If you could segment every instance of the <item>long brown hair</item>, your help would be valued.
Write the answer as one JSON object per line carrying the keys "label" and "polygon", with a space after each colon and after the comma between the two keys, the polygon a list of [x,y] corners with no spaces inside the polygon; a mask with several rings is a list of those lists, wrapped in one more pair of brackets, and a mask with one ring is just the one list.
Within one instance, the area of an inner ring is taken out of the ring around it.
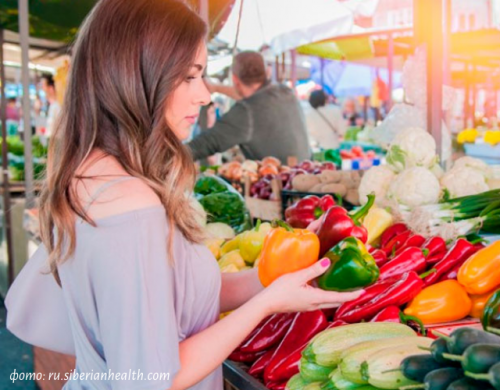
{"label": "long brown hair", "polygon": [[77,169],[96,147],[108,155],[115,157],[130,175],[143,179],[158,195],[165,208],[171,229],[175,225],[189,241],[197,242],[201,236],[200,230],[185,194],[194,185],[195,169],[190,153],[167,125],[165,113],[168,98],[179,83],[185,79],[195,59],[196,51],[205,37],[206,27],[203,21],[182,2],[174,0],[100,0],[81,27],[74,47],[70,73],[61,116],[49,147],[46,181],[40,197],[40,219],[42,240],[48,251],[51,270],[58,281],[57,266],[73,254],[76,246],[75,223],[76,215],[95,226],[84,210],[75,193],[73,182]]}

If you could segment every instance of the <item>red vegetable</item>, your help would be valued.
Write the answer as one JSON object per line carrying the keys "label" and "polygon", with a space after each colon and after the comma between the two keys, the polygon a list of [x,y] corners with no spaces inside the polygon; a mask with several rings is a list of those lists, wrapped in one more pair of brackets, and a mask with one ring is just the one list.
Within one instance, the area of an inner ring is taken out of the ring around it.
{"label": "red vegetable", "polygon": [[401,253],[380,268],[380,274],[379,279],[383,280],[388,278],[392,278],[410,271],[414,271],[420,273],[426,269],[426,260],[422,249],[414,247],[409,247],[401,252]]}
{"label": "red vegetable", "polygon": [[268,389],[273,390],[285,390],[287,381],[281,383],[277,382],[266,382],[265,384]]}
{"label": "red vegetable", "polygon": [[484,248],[484,244],[476,244],[475,243],[474,248],[468,256],[461,259],[460,260],[452,269],[444,274],[439,278],[439,282],[447,280],[457,280],[457,276],[460,268],[466,262],[468,258],[481,249]]}
{"label": "red vegetable", "polygon": [[290,313],[272,315],[266,323],[262,325],[252,338],[248,340],[245,344],[240,347],[240,352],[254,352],[263,351],[280,342],[286,333],[292,322],[294,314]]}
{"label": "red vegetable", "polygon": [[239,350],[237,350],[230,354],[228,358],[231,360],[238,362],[251,363],[255,361],[264,354],[265,354],[265,351],[252,352],[248,353],[243,352]]}
{"label": "red vegetable", "polygon": [[309,224],[317,219],[336,204],[335,201],[331,195],[326,195],[321,198],[311,195],[303,198],[286,209],[285,214],[286,222],[294,228],[305,229]]}
{"label": "red vegetable", "polygon": [[459,238],[455,243],[448,251],[443,259],[433,266],[436,271],[432,273],[425,277],[424,281],[427,286],[435,283],[445,274],[450,271],[456,266],[461,263],[462,263],[476,251],[478,250],[469,242],[465,239]]}
{"label": "red vegetable", "polygon": [[410,237],[396,250],[395,255],[396,256],[398,255],[408,248],[412,247],[421,248],[422,246],[426,241],[426,240],[423,236],[416,234],[414,235],[410,235]]}
{"label": "red vegetable", "polygon": [[428,266],[433,266],[433,265],[438,263],[439,262],[443,259],[447,252],[445,251],[437,253],[436,253],[432,256],[427,256],[426,261]]}
{"label": "red vegetable", "polygon": [[427,240],[422,246],[423,249],[427,249],[429,252],[427,256],[426,255],[427,259],[429,259],[437,254],[442,253],[447,251],[446,243],[444,239],[441,237],[432,237]]}
{"label": "red vegetable", "polygon": [[[352,309],[342,313],[335,318],[343,320],[349,323],[355,323],[373,318],[373,316],[381,310],[389,306],[401,306],[412,300],[422,289],[424,284],[416,272],[411,271],[402,275],[398,281],[388,287],[373,299],[357,305]],[[364,297],[362,296],[356,300]]]}
{"label": "red vegetable", "polygon": [[252,365],[248,371],[249,374],[255,377],[259,377],[263,374],[264,370],[271,360],[276,350],[276,348],[272,348],[266,352],[255,361]]}
{"label": "red vegetable", "polygon": [[352,215],[348,214],[346,210],[339,206],[335,206],[329,209],[321,218],[321,222],[317,234],[320,240],[320,257],[322,257],[325,253],[344,239],[351,236],[356,237],[364,243],[367,241],[367,230],[361,224],[359,220],[365,216],[374,203],[374,196],[369,194],[367,203]]}
{"label": "red vegetable", "polygon": [[398,249],[404,245],[404,244],[412,234],[412,232],[408,230],[401,233],[392,238],[385,246],[381,248],[387,255],[389,257],[393,256]]}
{"label": "red vegetable", "polygon": [[397,223],[385,230],[381,236],[380,241],[380,247],[383,248],[396,236],[404,232],[409,230],[405,224],[401,223]]}
{"label": "red vegetable", "polygon": [[271,360],[265,369],[264,374],[264,380],[276,382],[285,380],[298,373],[298,365],[300,358],[300,352],[313,336],[325,329],[327,326],[327,321],[324,313],[319,309],[314,311],[297,313],[287,333],[281,342]]}
{"label": "red vegetable", "polygon": [[334,321],[329,323],[326,329],[329,329],[345,325],[349,324],[348,323],[342,320],[334,320]]}
{"label": "red vegetable", "polygon": [[398,306],[389,306],[380,311],[377,315],[374,316],[370,322],[390,322],[406,324],[410,321],[416,322],[419,326],[421,334],[425,335],[426,331],[425,327],[421,320],[413,316],[406,315],[402,312]]}
{"label": "red vegetable", "polygon": [[383,250],[379,249],[374,249],[374,250],[370,252],[374,259],[378,267],[381,267],[388,262],[388,258],[386,254]]}

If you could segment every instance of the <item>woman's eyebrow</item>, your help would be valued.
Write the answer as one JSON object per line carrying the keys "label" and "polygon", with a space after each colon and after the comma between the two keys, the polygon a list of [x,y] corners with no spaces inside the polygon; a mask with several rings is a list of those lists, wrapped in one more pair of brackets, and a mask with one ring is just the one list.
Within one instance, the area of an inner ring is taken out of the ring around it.
{"label": "woman's eyebrow", "polygon": [[195,64],[192,66],[196,68],[200,71],[204,70],[203,69],[203,66],[199,64]]}

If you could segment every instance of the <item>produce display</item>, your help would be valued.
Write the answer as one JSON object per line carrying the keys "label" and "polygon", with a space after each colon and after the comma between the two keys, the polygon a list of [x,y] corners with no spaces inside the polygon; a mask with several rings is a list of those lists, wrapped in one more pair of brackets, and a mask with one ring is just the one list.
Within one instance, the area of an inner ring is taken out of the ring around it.
{"label": "produce display", "polygon": [[500,130],[481,130],[473,128],[469,128],[460,132],[457,136],[457,140],[459,144],[482,142],[495,146],[500,143]]}

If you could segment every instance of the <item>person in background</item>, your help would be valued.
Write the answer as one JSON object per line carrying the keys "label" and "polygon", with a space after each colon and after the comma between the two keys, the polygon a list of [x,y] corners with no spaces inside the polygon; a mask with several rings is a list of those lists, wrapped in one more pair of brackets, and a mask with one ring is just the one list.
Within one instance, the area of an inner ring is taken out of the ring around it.
{"label": "person in background", "polygon": [[219,92],[238,100],[232,108],[216,122],[214,126],[196,137],[188,144],[195,160],[228,150],[237,144],[247,159],[260,160],[267,156],[274,156],[286,164],[288,157],[294,156],[300,161],[311,157],[311,152],[304,117],[298,101],[292,90],[282,85],[273,85],[268,81],[265,63],[261,54],[251,51],[244,51],[235,56],[232,68],[234,87],[207,84],[211,92]]}
{"label": "person in background", "polygon": [[53,133],[55,128],[55,124],[61,111],[61,107],[57,99],[57,96],[55,84],[53,76],[49,74],[43,74],[41,80],[41,87],[45,94],[48,103],[47,118],[46,125],[45,136],[50,137]]}
{"label": "person in background", "polygon": [[321,89],[311,92],[309,99],[309,103],[312,108],[305,111],[306,124],[312,143],[324,149],[337,149],[339,146],[339,139],[345,134],[346,128],[345,122],[343,118],[341,109],[337,106],[333,104],[327,104],[328,98],[324,91]]}
{"label": "person in background", "polygon": [[363,120],[357,109],[355,100],[353,98],[349,98],[344,101],[343,106],[343,114],[344,118],[347,122],[347,126],[360,126],[363,124]]}
{"label": "person in background", "polygon": [[20,118],[20,110],[17,104],[16,99],[17,98],[8,98],[7,102],[6,111],[6,119],[14,121],[19,122]]}

